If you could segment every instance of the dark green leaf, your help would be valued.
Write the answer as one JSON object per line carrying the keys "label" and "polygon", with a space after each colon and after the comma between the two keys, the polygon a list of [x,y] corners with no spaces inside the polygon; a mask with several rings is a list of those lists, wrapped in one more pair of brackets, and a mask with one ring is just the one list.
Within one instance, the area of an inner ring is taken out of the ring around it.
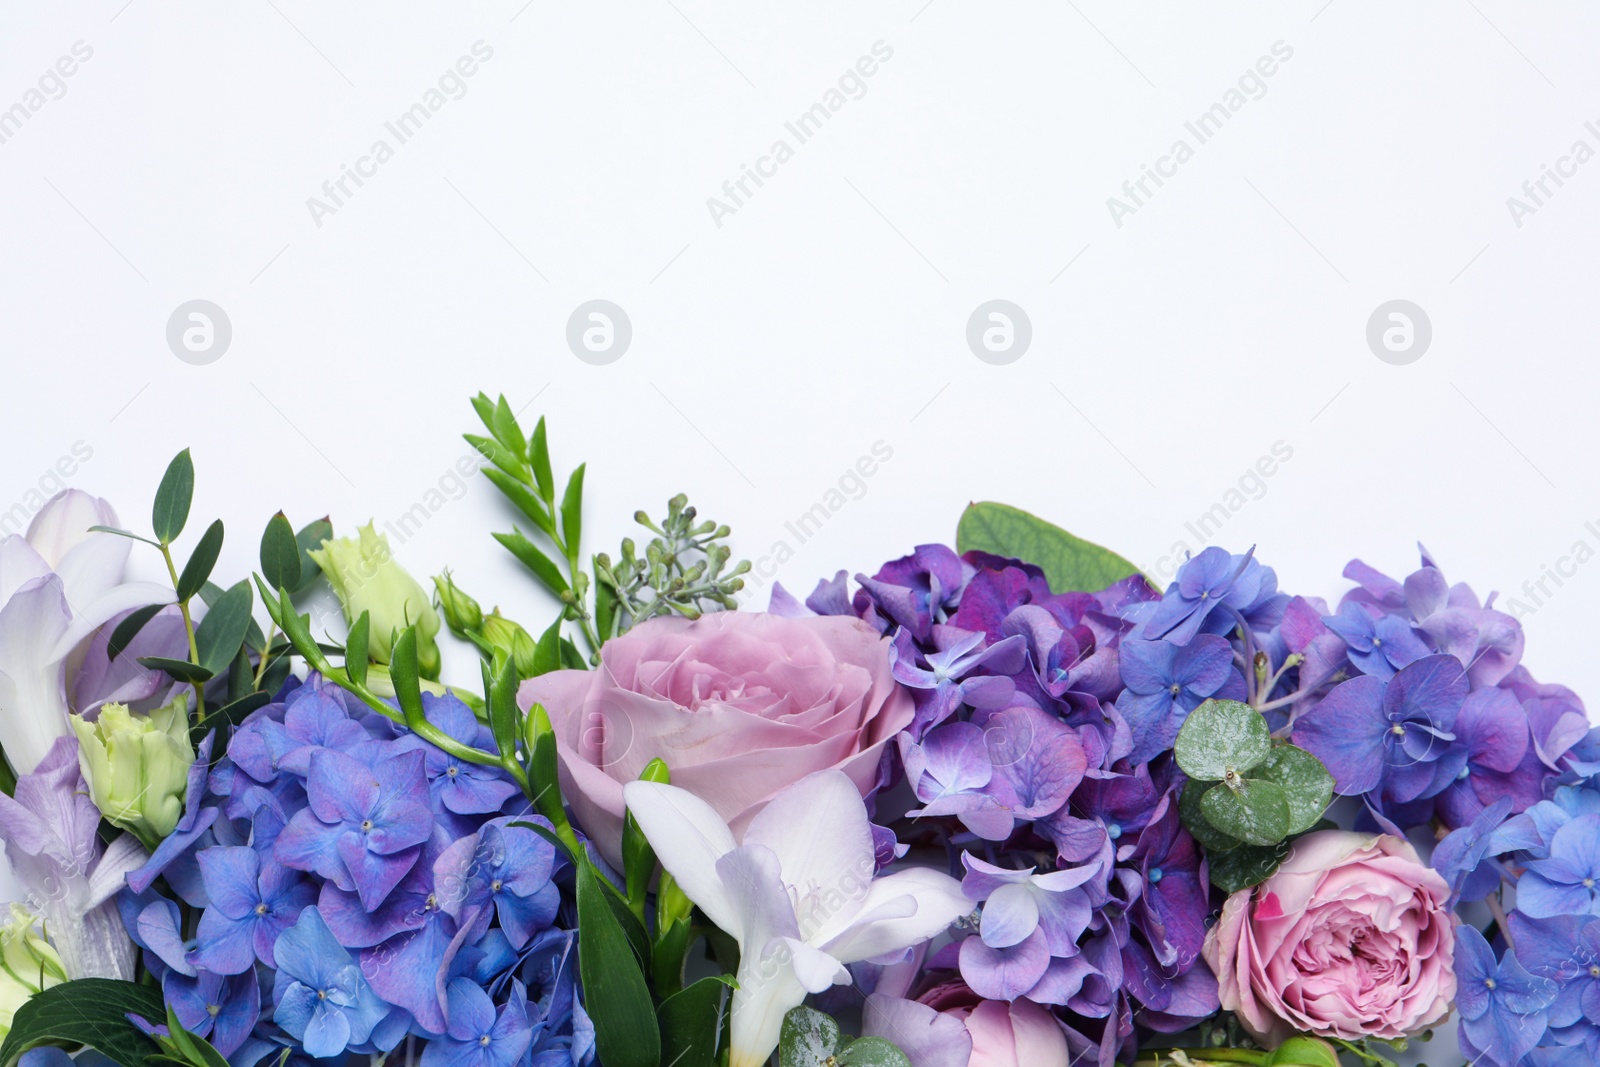
{"label": "dark green leaf", "polygon": [[561,664],[560,649],[561,634],[559,630],[563,619],[559,616],[541,635],[535,647],[531,676],[539,676],[559,669]]}
{"label": "dark green leaf", "polygon": [[555,523],[546,506],[525,484],[497,469],[490,467],[483,470],[484,475],[524,514],[537,526],[554,538],[556,531]]}
{"label": "dark green leaf", "polygon": [[1331,775],[1316,756],[1293,745],[1281,745],[1273,748],[1264,762],[1251,772],[1255,777],[1276,783],[1283,788],[1289,805],[1290,821],[1288,833],[1297,834],[1307,830],[1321,818],[1331,802],[1335,783]]}
{"label": "dark green leaf", "polygon": [[163,671],[176,680],[192,684],[203,684],[215,675],[203,667],[192,664],[188,661],[158,657],[140,657],[138,662],[149,669]]}
{"label": "dark green leaf", "polygon": [[880,1037],[863,1037],[849,1043],[834,1059],[838,1067],[913,1067],[907,1055],[891,1042]]}
{"label": "dark green leaf", "polygon": [[1207,857],[1211,882],[1224,892],[1230,894],[1258,884],[1270,877],[1288,853],[1290,845],[1286,840],[1270,846],[1255,846],[1247,845]]}
{"label": "dark green leaf", "polygon": [[346,672],[353,683],[358,686],[365,686],[370,658],[370,613],[364,610],[350,629],[346,642],[345,661]]}
{"label": "dark green leaf", "polygon": [[663,1000],[658,1011],[658,1019],[661,1036],[661,1063],[685,1067],[715,1067],[724,1011],[729,992],[726,982],[720,977],[707,977]]}
{"label": "dark green leaf", "polygon": [[548,448],[545,420],[541,416],[531,437],[529,448],[529,458],[531,467],[541,495],[547,502],[554,502],[554,481]]}
{"label": "dark green leaf", "polygon": [[473,434],[464,434],[464,438],[484,457],[497,467],[512,477],[525,481],[529,476],[528,468],[519,452],[512,451],[491,438]]}
{"label": "dark green leaf", "polygon": [[651,953],[653,987],[659,995],[669,996],[681,988],[688,949],[694,937],[693,925],[688,918],[680,918],[667,925],[664,933],[659,932]]}
{"label": "dark green leaf", "polygon": [[839,1026],[831,1016],[811,1008],[802,1006],[791,1009],[785,1016],[780,1031],[780,1062],[786,1067],[823,1067],[839,1052],[844,1042]]}
{"label": "dark green leaf", "polygon": [[232,703],[254,692],[254,667],[245,648],[241,646],[237,651],[228,669],[225,703]]}
{"label": "dark green leaf", "polygon": [[650,947],[648,933],[642,921],[631,911],[628,903],[619,890],[608,879],[602,879],[600,883],[602,891],[619,924],[623,930],[638,967],[644,972],[648,973],[650,962]]}
{"label": "dark green leaf", "polygon": [[133,611],[115,627],[108,641],[108,657],[113,660],[125,650],[129,644],[152,618],[162,610],[165,605],[153,604]]}
{"label": "dark green leaf", "polygon": [[242,645],[249,625],[253,603],[253,593],[249,581],[241,581],[229,589],[213,603],[195,633],[199,663],[214,676],[225,670]]}
{"label": "dark green leaf", "polygon": [[311,585],[321,573],[320,567],[309,554],[312,550],[320,549],[324,542],[333,539],[333,529],[330,521],[325,517],[308,524],[296,533],[296,543],[300,550],[301,560],[301,579],[298,587],[288,590],[292,593],[299,593]]}
{"label": "dark green leaf", "polygon": [[1206,792],[1202,798],[1201,807],[1206,819],[1219,830],[1247,844],[1266,846],[1279,842],[1289,833],[1290,809],[1283,789],[1275,783],[1254,779],[1240,779],[1237,786],[1221,785]]}
{"label": "dark green leaf", "polygon": [[999,503],[983,502],[968,505],[960,518],[957,533],[957,549],[961,552],[976,550],[1035,564],[1043,570],[1053,592],[1096,592],[1139,571],[1136,566],[1109,550],[1077,537],[1025,511]]}
{"label": "dark green leaf", "polygon": [[501,754],[516,753],[522,731],[520,719],[521,715],[516,703],[516,693],[519,680],[514,661],[509,657],[503,657],[504,661],[491,679],[487,691],[487,704],[491,729]]}
{"label": "dark green leaf", "polygon": [[583,670],[589,669],[589,664],[578,650],[576,646],[569,638],[563,637],[561,641],[561,663],[564,668]]}
{"label": "dark green leaf", "polygon": [[573,472],[564,491],[561,507],[562,533],[569,556],[575,561],[577,557],[581,540],[583,484],[586,464],[580,464]]}
{"label": "dark green leaf", "polygon": [[392,649],[389,670],[396,697],[408,725],[415,731],[427,724],[422,703],[418,660],[417,637],[415,627],[407,627],[399,636]]}
{"label": "dark green leaf", "polygon": [[550,590],[558,596],[571,590],[558,567],[515,527],[513,533],[494,533],[494,538],[505,547],[521,562]]}
{"label": "dark green leaf", "polygon": [[205,719],[207,727],[225,722],[231,725],[236,725],[244,720],[249,714],[271,702],[272,698],[271,692],[259,691],[248,694],[216,711],[209,713]]}
{"label": "dark green leaf", "polygon": [[152,527],[157,540],[168,545],[181,534],[189,513],[194,485],[194,469],[189,450],[185,448],[171,461],[158,487],[152,510]]}
{"label": "dark green leaf", "polygon": [[261,537],[260,548],[261,572],[268,585],[274,589],[282,588],[294,591],[300,586],[302,575],[302,555],[292,527],[281,510],[270,519]]}
{"label": "dark green leaf", "polygon": [[599,883],[599,877],[589,862],[577,863],[576,884],[579,931],[579,967],[588,1013],[593,1018],[597,1056],[606,1067],[659,1067],[661,1038],[648,986],[628,938]]}
{"label": "dark green leaf", "polygon": [[1263,716],[1248,705],[1237,701],[1208,699],[1190,713],[1179,732],[1174,748],[1174,759],[1190,778],[1211,781],[1223,780],[1229,770],[1241,775],[1265,761],[1271,747],[1270,730]]}
{"label": "dark green leaf", "polygon": [[125,1018],[132,1012],[154,1024],[164,1020],[167,1012],[157,987],[107,979],[89,978],[59,984],[29,998],[17,1010],[10,1030],[0,1047],[0,1066],[9,1067],[23,1051],[51,1042],[87,1045],[125,1067],[144,1067],[149,1058],[159,1053],[159,1046]]}
{"label": "dark green leaf", "polygon": [[1209,783],[1191,779],[1186,782],[1180,796],[1179,808],[1181,821],[1199,843],[1210,853],[1222,852],[1241,846],[1241,841],[1217,829],[1206,819],[1201,806],[1204,793],[1213,788],[1227,788],[1219,783]]}
{"label": "dark green leaf", "polygon": [[176,596],[179,601],[187,601],[194,597],[206,583],[217,560],[224,538],[224,528],[221,520],[215,520],[207,528],[180,574],[176,587]]}
{"label": "dark green leaf", "polygon": [[287,681],[292,664],[288,655],[281,655],[271,662],[262,676],[260,685],[263,693],[268,694],[276,694]]}

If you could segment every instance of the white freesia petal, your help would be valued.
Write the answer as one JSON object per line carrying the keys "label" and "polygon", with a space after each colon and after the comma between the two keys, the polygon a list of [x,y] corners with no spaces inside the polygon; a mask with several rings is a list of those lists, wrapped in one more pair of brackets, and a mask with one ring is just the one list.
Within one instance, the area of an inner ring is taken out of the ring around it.
{"label": "white freesia petal", "polygon": [[762,844],[778,856],[784,882],[796,889],[800,924],[807,939],[812,941],[819,928],[844,923],[856,913],[875,868],[875,855],[870,826],[858,787],[840,770],[828,770],[809,776],[777,793],[751,821],[742,841],[747,845]]}
{"label": "white freesia petal", "polygon": [[730,1035],[731,1064],[763,1064],[778,1043],[783,1018],[789,1010],[802,1003],[808,991],[797,972],[790,944],[798,940],[798,930],[791,900],[781,878],[776,854],[762,845],[748,845],[727,853],[717,862],[716,871],[736,911],[736,925],[722,927],[738,941],[741,950],[738,981],[731,1008]]}
{"label": "white freesia petal", "polygon": [[10,535],[0,541],[0,603],[10,599],[25,583],[52,573],[49,563],[21,535]]}
{"label": "white freesia petal", "polygon": [[79,489],[67,489],[53,496],[32,519],[27,531],[27,539],[47,561],[50,566],[58,569],[69,552],[91,535],[88,528],[95,525],[118,526],[117,514],[108,502]]}
{"label": "white freesia petal", "polygon": [[59,579],[52,575],[26,583],[0,607],[0,744],[18,775],[31,772],[47,754],[53,741],[69,732],[64,689],[64,668],[51,650],[72,621]]}
{"label": "white freesia petal", "polygon": [[911,897],[917,905],[914,912],[902,918],[885,918],[870,922],[859,921],[820,947],[843,963],[858,962],[901,950],[929,939],[945,930],[955,920],[971,912],[975,903],[963,893],[959,882],[941,872],[923,868],[911,868],[875,880],[869,890],[860,912],[863,919],[901,897]]}
{"label": "white freesia petal", "polygon": [[624,787],[624,801],[667,872],[671,874],[687,897],[696,904],[718,928],[738,937],[738,914],[717,873],[717,861],[737,847],[727,825],[705,801],[682,789],[659,783],[635,780]]}
{"label": "white freesia petal", "polygon": [[61,576],[69,602],[80,607],[97,600],[121,583],[133,543],[127,538],[105,533],[93,533],[68,550],[54,566],[56,573]]}
{"label": "white freesia petal", "polygon": [[63,659],[80,643],[97,629],[124,612],[153,604],[171,604],[175,597],[173,591],[155,583],[135,582],[116,586],[89,603],[75,602],[68,600],[74,612],[69,627],[64,631],[51,651],[52,659]]}
{"label": "white freesia petal", "polygon": [[797,979],[807,992],[814,994],[820,993],[835,985],[848,985],[853,981],[849,970],[834,957],[797,939],[780,939],[781,950],[787,952]]}

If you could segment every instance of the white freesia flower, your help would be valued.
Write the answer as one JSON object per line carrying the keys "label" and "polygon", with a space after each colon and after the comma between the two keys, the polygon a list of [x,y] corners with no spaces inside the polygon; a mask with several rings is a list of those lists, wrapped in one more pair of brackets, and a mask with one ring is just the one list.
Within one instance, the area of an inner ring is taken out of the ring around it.
{"label": "white freesia flower", "polygon": [[741,956],[732,1006],[730,1067],[759,1067],[777,1047],[784,1015],[808,995],[851,980],[844,964],[897,954],[938,934],[975,907],[954,877],[915,867],[874,879],[875,855],[868,816],[857,787],[839,770],[812,775],[778,793],[750,823],[741,845],[710,805],[683,789],[639,780],[624,788],[626,803],[666,870],[709,919],[738,942]]}
{"label": "white freesia flower", "polygon": [[116,525],[117,517],[108,502],[71,488],[53,497],[33,519],[26,536],[12,535],[0,540],[0,744],[17,775],[29,773],[42,761],[56,739],[68,734],[67,671],[69,657],[96,629],[123,612],[149,604],[171,602],[173,591],[151,583],[125,583],[122,578],[132,542],[117,535],[88,532],[91,525]]}

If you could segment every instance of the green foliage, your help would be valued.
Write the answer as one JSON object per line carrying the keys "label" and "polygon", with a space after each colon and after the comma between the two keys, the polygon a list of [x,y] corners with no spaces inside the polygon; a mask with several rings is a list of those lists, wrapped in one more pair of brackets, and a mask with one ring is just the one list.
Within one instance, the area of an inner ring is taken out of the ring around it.
{"label": "green foliage", "polygon": [[626,930],[606,898],[599,874],[588,861],[577,864],[576,879],[579,935],[579,970],[585,993],[585,1006],[594,1021],[596,1046],[600,1061],[608,1067],[658,1067],[662,1038],[648,987]]}
{"label": "green foliage", "polygon": [[184,448],[170,463],[158,487],[152,510],[152,529],[160,544],[169,545],[180,535],[187,521],[194,488],[194,469],[189,450]]}
{"label": "green foliage", "polygon": [[842,1033],[836,1021],[824,1013],[802,1006],[790,1010],[785,1016],[780,1033],[779,1058],[783,1067],[910,1067],[910,1061],[899,1048],[883,1038],[868,1037],[851,1040]]}
{"label": "green foliage", "polygon": [[1041,568],[1053,592],[1095,592],[1140,571],[1136,566],[1110,550],[1082,539],[1023,510],[999,503],[983,502],[970,504],[964,511],[958,523],[956,543],[958,552],[979,551],[1031,563]]}
{"label": "green foliage", "polygon": [[697,511],[681,493],[669,500],[667,516],[658,523],[639,510],[634,519],[654,534],[641,557],[633,540],[624,538],[617,560],[602,552],[593,560],[598,599],[607,625],[601,630],[602,639],[615,636],[652,617],[673,614],[692,619],[710,610],[736,608],[735,594],[744,587],[742,576],[751,569],[747,560],[728,567],[733,550],[721,541],[729,536],[730,528],[708,520],[697,522]]}
{"label": "green foliage", "polygon": [[1188,715],[1174,746],[1174,760],[1188,777],[1179,802],[1181,819],[1208,852],[1211,881],[1229,893],[1265,881],[1287,854],[1289,839],[1314,827],[1332,800],[1333,778],[1314,755],[1287,743],[1274,743],[1264,717],[1247,703],[1208,699]]}
{"label": "green foliage", "polygon": [[661,1039],[661,1062],[679,1067],[716,1067],[718,1049],[729,993],[729,983],[723,976],[705,978],[663,1000],[657,1013]]}
{"label": "green foliage", "polygon": [[162,1049],[128,1020],[127,1013],[134,1013],[150,1021],[164,1020],[167,1013],[158,988],[115,980],[92,978],[66,982],[49,988],[31,997],[17,1010],[10,1030],[0,1047],[0,1067],[10,1067],[23,1051],[48,1043],[86,1044],[124,1067],[146,1067]]}
{"label": "green foliage", "polygon": [[262,575],[269,587],[279,589],[297,590],[302,582],[303,557],[292,527],[284,513],[280,511],[269,520],[261,538],[259,554]]}

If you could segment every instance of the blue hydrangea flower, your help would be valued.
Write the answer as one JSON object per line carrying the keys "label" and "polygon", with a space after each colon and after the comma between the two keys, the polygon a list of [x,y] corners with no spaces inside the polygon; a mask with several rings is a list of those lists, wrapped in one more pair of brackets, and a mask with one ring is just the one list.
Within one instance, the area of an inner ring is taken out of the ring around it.
{"label": "blue hydrangea flower", "polygon": [[365,1043],[390,1013],[390,1007],[372,991],[349,952],[336,941],[314,906],[304,909],[297,922],[280,936],[274,950],[277,964],[274,986],[274,1021],[301,1044],[308,1056],[319,1059],[336,1056]]}
{"label": "blue hydrangea flower", "polygon": [[1204,634],[1181,646],[1168,641],[1126,640],[1120,644],[1120,669],[1125,688],[1115,705],[1128,723],[1134,747],[1128,758],[1135,764],[1146,763],[1171,747],[1188,714],[1206,699],[1215,695],[1242,700],[1245,695],[1243,680],[1233,666],[1234,655],[1231,644],[1220,636]]}
{"label": "blue hydrangea flower", "polygon": [[260,985],[254,972],[228,977],[203,970],[192,978],[170,969],[162,982],[163,995],[185,1029],[208,1040],[223,1056],[230,1056],[243,1045],[258,1021],[260,1014]]}
{"label": "blue hydrangea flower", "polygon": [[1458,985],[1456,1005],[1461,1017],[1461,1039],[1470,1060],[1481,1053],[1500,1065],[1515,1065],[1539,1043],[1546,1031],[1549,1008],[1558,993],[1556,982],[1530,974],[1510,950],[1497,962],[1489,944],[1475,928],[1464,923],[1457,929],[1454,961]]}
{"label": "blue hydrangea flower", "polygon": [[1323,622],[1346,642],[1349,659],[1362,673],[1386,679],[1391,678],[1397,671],[1430,654],[1430,648],[1416,633],[1408,620],[1398,615],[1381,614],[1357,601],[1346,601],[1337,615],[1324,616]]}
{"label": "blue hydrangea flower", "polygon": [[1600,915],[1600,813],[1577,816],[1556,830],[1550,841],[1548,858],[1532,860],[1517,885],[1517,908],[1536,919],[1562,915]]}
{"label": "blue hydrangea flower", "polygon": [[560,902],[559,890],[551,881],[556,857],[553,845],[530,829],[508,825],[509,820],[496,820],[485,825],[475,836],[458,840],[440,857],[436,869],[441,906],[460,923],[473,927],[478,934],[487,929],[491,914],[496,915],[513,948],[521,949],[535,934],[552,924]]}
{"label": "blue hydrangea flower", "polygon": [[462,977],[449,983],[449,1026],[447,1034],[430,1041],[422,1054],[420,1067],[515,1067],[527,1052],[533,1039],[525,991],[520,983],[513,982],[510,997],[497,1011],[489,996],[481,987]]}
{"label": "blue hydrangea flower", "polygon": [[197,856],[210,904],[202,914],[197,932],[197,945],[190,958],[195,965],[220,975],[238,975],[251,969],[257,961],[274,966],[273,948],[281,933],[296,922],[302,910],[316,901],[316,889],[298,872],[272,861],[263,866],[259,852],[247,846],[217,846],[201,850]]}

